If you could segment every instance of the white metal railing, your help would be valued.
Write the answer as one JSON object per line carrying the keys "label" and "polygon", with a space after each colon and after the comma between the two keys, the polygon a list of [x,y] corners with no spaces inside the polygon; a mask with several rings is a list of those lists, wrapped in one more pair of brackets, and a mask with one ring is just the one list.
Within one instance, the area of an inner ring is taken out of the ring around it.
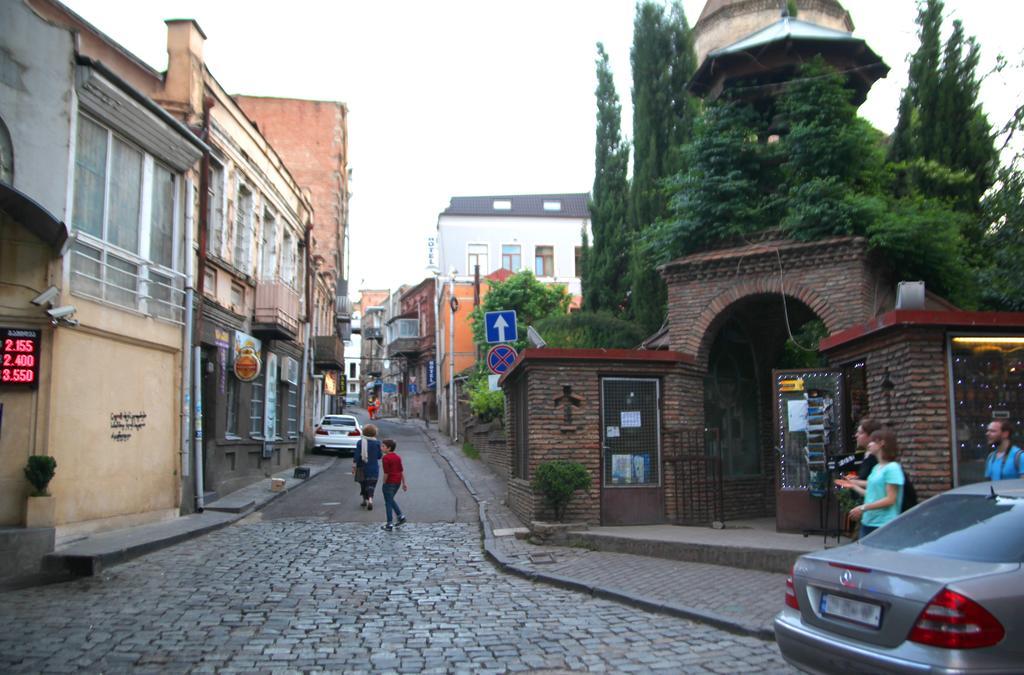
{"label": "white metal railing", "polygon": [[76,231],[71,249],[71,289],[73,293],[177,324],[183,324],[185,275],[158,265],[107,243]]}

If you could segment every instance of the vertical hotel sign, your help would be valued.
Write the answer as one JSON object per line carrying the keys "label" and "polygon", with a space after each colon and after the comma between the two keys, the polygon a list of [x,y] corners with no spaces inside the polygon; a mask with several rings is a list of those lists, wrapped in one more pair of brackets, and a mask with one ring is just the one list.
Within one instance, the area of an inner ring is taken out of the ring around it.
{"label": "vertical hotel sign", "polygon": [[37,330],[26,329],[0,328],[0,386],[15,386],[25,388],[36,388],[38,383],[39,359],[41,332]]}
{"label": "vertical hotel sign", "polygon": [[260,357],[261,341],[237,330],[234,334],[233,355],[233,372],[238,379],[245,382],[250,382],[254,380],[261,374],[262,364]]}
{"label": "vertical hotel sign", "polygon": [[437,251],[437,238],[434,236],[429,236],[426,238],[427,260],[427,267],[436,269],[438,268]]}

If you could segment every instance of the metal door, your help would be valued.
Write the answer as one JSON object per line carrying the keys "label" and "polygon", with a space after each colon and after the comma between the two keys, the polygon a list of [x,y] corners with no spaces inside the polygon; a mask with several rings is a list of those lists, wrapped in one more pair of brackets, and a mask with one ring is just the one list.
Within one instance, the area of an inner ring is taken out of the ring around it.
{"label": "metal door", "polygon": [[660,381],[653,378],[606,377],[601,379],[602,442],[601,520],[604,525],[626,525],[660,523],[665,521],[661,482]]}

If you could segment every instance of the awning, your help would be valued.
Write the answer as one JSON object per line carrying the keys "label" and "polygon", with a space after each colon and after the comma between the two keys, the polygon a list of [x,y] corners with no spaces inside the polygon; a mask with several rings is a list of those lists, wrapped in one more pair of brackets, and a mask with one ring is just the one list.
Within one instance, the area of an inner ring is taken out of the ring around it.
{"label": "awning", "polygon": [[0,210],[6,213],[14,220],[18,222],[59,253],[68,237],[68,230],[64,223],[51,214],[48,210],[30,197],[11,186],[0,182]]}

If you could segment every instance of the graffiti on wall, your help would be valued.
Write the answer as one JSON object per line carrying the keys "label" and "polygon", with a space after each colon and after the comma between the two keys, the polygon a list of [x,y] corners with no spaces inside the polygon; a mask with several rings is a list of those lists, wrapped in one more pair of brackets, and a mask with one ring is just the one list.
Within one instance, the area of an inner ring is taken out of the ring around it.
{"label": "graffiti on wall", "polygon": [[111,439],[117,442],[127,442],[132,436],[132,432],[140,430],[146,426],[147,413],[143,412],[133,412],[123,411],[110,414]]}

